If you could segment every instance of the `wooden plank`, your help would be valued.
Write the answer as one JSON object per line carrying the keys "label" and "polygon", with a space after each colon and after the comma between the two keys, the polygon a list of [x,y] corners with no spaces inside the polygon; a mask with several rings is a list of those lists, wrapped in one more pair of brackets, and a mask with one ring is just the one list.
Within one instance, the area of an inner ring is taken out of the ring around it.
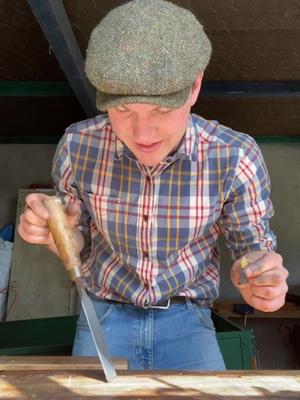
{"label": "wooden plank", "polygon": [[[80,357],[74,356],[70,357],[64,356],[0,356],[0,371],[21,371],[28,370],[32,371],[39,370],[47,370],[49,371],[53,370],[57,371],[64,370],[94,370],[98,371],[103,369],[99,361],[98,357]],[[128,370],[128,364],[127,360],[121,359],[112,359],[115,369],[120,370]]]}
{"label": "wooden plank", "polygon": [[[82,358],[81,363],[77,357],[58,357],[57,362],[57,370],[41,370],[27,369],[31,359],[34,369],[39,363],[43,366],[48,365],[52,368],[55,363],[56,357],[29,357],[26,365],[26,360],[22,360],[24,370],[18,370],[17,365],[21,366],[21,361],[15,357],[5,357],[6,361],[1,364],[0,377],[0,399],[26,399],[30,398],[45,399],[99,399],[148,400],[156,398],[162,400],[168,400],[181,398],[210,400],[265,399],[280,400],[299,399],[300,387],[300,371],[238,371],[204,372],[146,371],[118,371],[118,377],[112,382],[106,383],[103,376],[97,369],[99,365],[94,359]],[[5,366],[10,366],[14,359],[16,366],[16,370],[7,370]],[[76,370],[71,370],[72,363]],[[94,364],[95,370],[91,369]]]}
{"label": "wooden plank", "polygon": [[[75,287],[70,280],[69,276],[60,260],[54,255],[43,245],[33,245],[23,241],[16,231],[14,247],[10,279],[6,320],[8,321],[73,315],[78,313],[78,295]],[[25,202],[25,198],[29,193],[36,192],[42,192],[50,195],[54,194],[54,191],[45,189],[29,190],[21,189],[19,191],[16,222],[18,226],[20,215],[23,211]]]}

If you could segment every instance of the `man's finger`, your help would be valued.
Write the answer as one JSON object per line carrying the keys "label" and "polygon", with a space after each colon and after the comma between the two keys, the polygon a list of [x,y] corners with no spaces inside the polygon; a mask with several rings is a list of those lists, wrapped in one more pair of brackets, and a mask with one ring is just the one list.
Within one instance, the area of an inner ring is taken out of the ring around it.
{"label": "man's finger", "polygon": [[32,224],[27,222],[24,218],[25,217],[21,215],[20,217],[20,221],[22,226],[22,228],[27,234],[31,235],[44,236],[48,236],[49,234],[49,228],[47,227],[43,227],[35,225]]}
{"label": "man's finger", "polygon": [[266,286],[270,285],[275,286],[280,284],[287,279],[288,275],[288,271],[284,268],[274,268],[274,269],[264,272],[256,276],[252,276],[249,280],[253,285],[262,286]]}
{"label": "man's finger", "polygon": [[33,194],[29,194],[26,198],[26,204],[36,215],[42,219],[47,220],[50,216],[48,211],[44,205],[42,201],[48,198],[48,196],[44,194],[37,194],[39,195]]}
{"label": "man's finger", "polygon": [[30,234],[25,231],[23,227],[24,226],[19,225],[17,229],[18,232],[21,237],[26,241],[32,244],[47,244],[47,243],[49,239],[49,235],[42,235]]}
{"label": "man's finger", "polygon": [[252,286],[253,296],[258,297],[262,299],[269,300],[275,300],[285,295],[288,289],[286,282],[284,282],[280,285],[274,286]]}
{"label": "man's finger", "polygon": [[266,299],[255,296],[253,296],[251,301],[251,305],[256,309],[265,312],[271,312],[275,311],[279,309],[284,305],[285,301],[285,296],[282,296],[278,298],[271,300],[266,300]]}
{"label": "man's finger", "polygon": [[47,227],[48,225],[48,221],[45,219],[38,216],[32,209],[28,207],[24,211],[21,215],[20,217],[20,221],[23,221],[24,223],[28,223],[33,225],[43,227]]}
{"label": "man's finger", "polygon": [[264,272],[280,267],[282,267],[282,257],[278,254],[274,252],[272,253],[266,253],[259,259],[257,261],[251,262],[248,265],[244,270],[245,274],[248,278],[252,278],[261,274]]}

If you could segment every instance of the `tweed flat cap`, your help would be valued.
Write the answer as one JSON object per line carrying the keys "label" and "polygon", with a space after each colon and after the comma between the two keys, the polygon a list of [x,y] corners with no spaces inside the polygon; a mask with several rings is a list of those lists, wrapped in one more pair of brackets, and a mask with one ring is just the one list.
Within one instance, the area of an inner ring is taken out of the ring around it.
{"label": "tweed flat cap", "polygon": [[136,103],[146,103],[173,108],[179,107],[185,103],[198,73],[204,71],[209,61],[211,53],[211,44],[200,23],[192,12],[165,0],[133,0],[110,11],[93,31],[91,35],[87,51],[85,70],[88,78],[97,90],[97,106],[99,110],[104,111],[111,107],[123,104]]}

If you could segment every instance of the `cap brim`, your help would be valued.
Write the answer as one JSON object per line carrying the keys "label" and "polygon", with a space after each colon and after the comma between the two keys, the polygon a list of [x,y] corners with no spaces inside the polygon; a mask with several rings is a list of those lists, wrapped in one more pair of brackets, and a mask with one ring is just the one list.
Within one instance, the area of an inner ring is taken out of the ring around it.
{"label": "cap brim", "polygon": [[122,95],[106,93],[97,90],[96,102],[97,108],[101,111],[106,112],[108,108],[115,107],[121,105],[138,103],[141,104],[150,104],[157,105],[161,107],[178,108],[184,105],[187,100],[191,90],[191,87],[187,87],[180,91],[173,93],[162,95],[151,95],[147,96],[143,95]]}

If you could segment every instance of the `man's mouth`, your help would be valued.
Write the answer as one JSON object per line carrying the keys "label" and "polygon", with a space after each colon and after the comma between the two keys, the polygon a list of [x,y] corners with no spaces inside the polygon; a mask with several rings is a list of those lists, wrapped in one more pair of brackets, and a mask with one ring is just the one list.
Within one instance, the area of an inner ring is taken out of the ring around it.
{"label": "man's mouth", "polygon": [[156,151],[159,147],[161,145],[162,141],[160,141],[150,144],[148,144],[136,143],[137,148],[141,151],[145,153],[150,153]]}

